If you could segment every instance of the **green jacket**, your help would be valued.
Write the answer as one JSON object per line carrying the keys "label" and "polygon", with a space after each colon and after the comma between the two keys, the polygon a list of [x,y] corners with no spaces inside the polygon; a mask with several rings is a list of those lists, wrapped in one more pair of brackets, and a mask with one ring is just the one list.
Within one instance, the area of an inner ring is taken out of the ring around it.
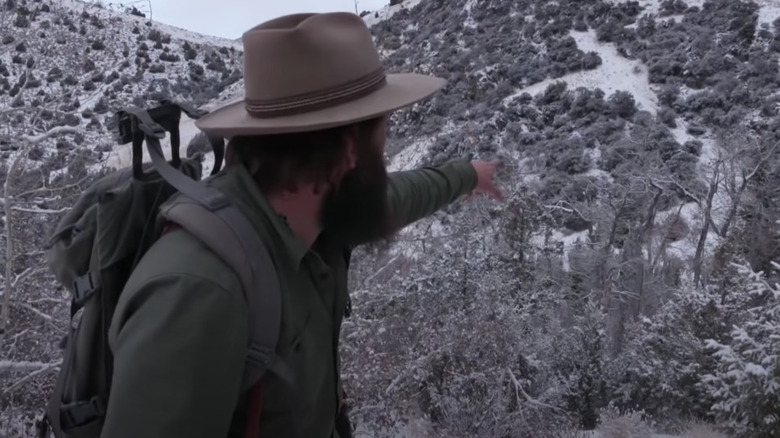
{"label": "green jacket", "polygon": [[[249,391],[241,392],[240,385],[248,339],[247,312],[239,278],[216,256],[183,230],[165,234],[143,257],[123,291],[109,330],[109,342],[115,359],[110,399],[102,436],[106,438],[190,438],[243,437]],[[293,390],[270,373],[264,382],[260,437],[335,437],[334,424],[341,392],[338,350],[338,340],[343,314],[348,299],[347,278],[350,248],[323,233],[310,250],[297,240],[281,217],[274,214],[244,168],[237,166],[214,177],[218,187],[248,216],[263,239],[269,243],[271,256],[277,264],[283,295],[283,314],[279,344],[284,358],[293,370],[297,384]],[[476,187],[476,172],[467,161],[454,161],[440,167],[390,173],[389,195],[395,212],[405,226],[436,211]]]}

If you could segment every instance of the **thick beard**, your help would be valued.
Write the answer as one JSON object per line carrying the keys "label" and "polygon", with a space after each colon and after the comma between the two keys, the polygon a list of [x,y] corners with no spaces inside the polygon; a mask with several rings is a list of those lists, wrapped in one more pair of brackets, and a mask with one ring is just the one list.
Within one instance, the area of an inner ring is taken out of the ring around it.
{"label": "thick beard", "polygon": [[388,177],[383,158],[378,150],[364,143],[356,167],[344,176],[338,186],[325,197],[322,207],[321,224],[326,233],[333,235],[349,244],[366,243],[390,238],[397,229],[391,213],[388,198]]}

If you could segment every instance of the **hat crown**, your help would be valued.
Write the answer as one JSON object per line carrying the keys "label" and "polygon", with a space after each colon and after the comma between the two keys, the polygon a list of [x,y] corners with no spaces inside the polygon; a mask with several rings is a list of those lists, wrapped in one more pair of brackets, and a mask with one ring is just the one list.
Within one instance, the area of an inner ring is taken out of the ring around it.
{"label": "hat crown", "polygon": [[395,110],[409,106],[430,96],[444,86],[446,80],[434,76],[412,73],[386,73],[368,28],[358,15],[346,12],[320,14],[306,13],[283,16],[263,23],[245,32],[242,37],[244,48],[244,99],[229,104],[199,118],[195,125],[209,135],[231,138],[249,135],[265,135],[311,131],[346,125],[379,116],[385,116]]}
{"label": "hat crown", "polygon": [[366,92],[375,90],[384,80],[384,69],[368,28],[359,16],[349,13],[328,13],[324,14],[296,14],[269,21],[249,30],[243,35],[244,53],[245,100],[247,104],[247,111],[258,117],[271,116],[303,110],[311,110],[312,105],[325,105],[359,97]]}

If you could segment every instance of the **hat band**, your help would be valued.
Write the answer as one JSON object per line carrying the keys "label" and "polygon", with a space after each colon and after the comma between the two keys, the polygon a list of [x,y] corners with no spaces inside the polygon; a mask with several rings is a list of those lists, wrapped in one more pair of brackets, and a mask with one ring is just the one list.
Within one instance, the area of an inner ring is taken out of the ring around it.
{"label": "hat band", "polygon": [[360,78],[332,88],[287,98],[268,100],[244,99],[246,111],[254,118],[270,118],[305,113],[352,101],[369,94],[383,87],[386,83],[385,68],[381,67],[373,72]]}

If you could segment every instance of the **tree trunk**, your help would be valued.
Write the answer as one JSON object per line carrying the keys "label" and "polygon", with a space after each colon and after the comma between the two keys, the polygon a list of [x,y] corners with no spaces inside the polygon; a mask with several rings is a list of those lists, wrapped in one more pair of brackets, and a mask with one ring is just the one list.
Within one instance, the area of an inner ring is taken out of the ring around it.
{"label": "tree trunk", "polygon": [[643,227],[641,239],[647,243],[647,262],[651,263],[653,259],[652,254],[653,254],[652,247],[652,229],[653,229],[657,211],[657,207],[663,193],[663,188],[653,183],[654,187],[657,191],[649,208],[647,214]]}
{"label": "tree trunk", "polygon": [[694,278],[694,285],[698,285],[700,281],[702,268],[702,261],[706,240],[709,230],[711,219],[711,212],[713,199],[718,187],[719,181],[719,170],[717,167],[716,169],[711,182],[704,207],[704,219],[693,262]]}
{"label": "tree trunk", "polygon": [[12,190],[14,184],[19,172],[19,165],[28,148],[24,147],[16,156],[7,174],[4,189],[4,212],[6,224],[6,243],[5,266],[4,277],[5,275],[4,287],[2,301],[2,309],[0,312],[0,346],[2,344],[10,324],[10,316],[11,296],[13,292],[14,284],[14,261],[16,254],[14,248],[15,232],[15,222],[12,217],[14,200]]}
{"label": "tree trunk", "polygon": [[10,326],[10,314],[11,298],[16,282],[14,278],[14,263],[16,256],[15,237],[15,228],[16,224],[13,218],[13,208],[15,201],[15,195],[12,190],[23,169],[22,165],[33,146],[51,137],[63,134],[77,132],[77,128],[66,126],[58,126],[42,134],[33,136],[21,136],[20,140],[23,144],[14,159],[7,173],[4,188],[4,210],[6,225],[6,237],[5,278],[0,314],[0,346],[4,343],[5,336]]}

